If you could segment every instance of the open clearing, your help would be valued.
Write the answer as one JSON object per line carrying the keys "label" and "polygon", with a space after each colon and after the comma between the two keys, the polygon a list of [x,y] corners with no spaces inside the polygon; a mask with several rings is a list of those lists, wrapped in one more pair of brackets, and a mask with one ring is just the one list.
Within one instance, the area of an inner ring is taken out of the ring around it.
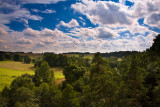
{"label": "open clearing", "polygon": [[[10,85],[10,84],[13,80],[14,78],[23,74],[34,74],[35,68],[33,66],[35,65],[31,64],[25,64],[20,62],[8,61],[0,61],[0,91],[2,90],[5,85]],[[61,81],[64,77],[63,72],[62,74],[63,69],[61,68],[52,68],[50,69],[54,71],[55,79],[59,82],[60,79]]]}

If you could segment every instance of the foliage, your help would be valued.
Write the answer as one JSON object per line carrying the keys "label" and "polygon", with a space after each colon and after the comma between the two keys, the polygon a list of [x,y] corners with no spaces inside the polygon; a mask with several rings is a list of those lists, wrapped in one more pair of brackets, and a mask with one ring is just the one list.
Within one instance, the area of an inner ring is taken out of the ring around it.
{"label": "foliage", "polygon": [[35,61],[34,67],[37,68],[35,67],[40,67],[41,65],[44,61],[39,59]]}
{"label": "foliage", "polygon": [[13,60],[16,61],[21,61],[20,55],[16,54],[13,56]]}
{"label": "foliage", "polygon": [[5,60],[5,56],[2,54],[0,54],[0,61],[4,61]]}
{"label": "foliage", "polygon": [[23,87],[19,88],[18,88],[13,96],[16,103],[15,102],[15,106],[17,106],[21,104],[25,107],[29,107],[27,106],[33,107],[37,107],[39,106],[35,103],[36,101],[36,99],[33,91],[27,88]]}
{"label": "foliage", "polygon": [[52,53],[45,53],[44,56],[44,60],[48,63],[50,67],[63,67],[67,65],[67,57],[61,54],[57,54],[59,55]]}
{"label": "foliage", "polygon": [[35,88],[35,91],[34,89],[36,96],[37,99],[38,97],[38,103],[40,107],[59,107],[61,99],[61,92],[62,91],[58,90],[58,88],[54,86],[50,86],[46,83],[42,83],[39,87]]}
{"label": "foliage", "polygon": [[38,66],[37,69],[35,71],[34,78],[34,82],[35,82],[37,86],[41,84],[43,82],[47,83],[51,83],[51,85],[54,81],[54,72],[51,70],[49,70],[50,68],[47,62],[43,62],[38,69]]}
{"label": "foliage", "polygon": [[83,67],[78,67],[75,65],[69,65],[71,66],[66,66],[63,71],[63,73],[67,82],[70,83],[72,83],[76,81],[81,77],[83,77],[83,76],[86,71],[87,70]]}
{"label": "foliage", "polygon": [[91,105],[94,106],[92,105],[101,106],[114,106],[115,102],[114,103],[114,98],[116,95],[117,87],[117,83],[115,82],[118,82],[114,80],[114,74],[113,72],[105,61],[100,55],[99,53],[96,53],[93,59],[93,63],[90,75],[90,91],[92,96],[91,101],[92,102]]}
{"label": "foliage", "polygon": [[156,52],[160,52],[160,35],[159,33],[157,37],[156,35],[156,39],[155,37],[154,42],[150,48],[149,51]]}
{"label": "foliage", "polygon": [[[45,53],[44,55],[44,59],[38,60],[35,64],[36,69],[34,75],[25,74],[20,76],[16,77],[9,86],[5,86],[0,95],[0,106],[7,107],[7,106],[12,107],[71,107],[132,107],[158,107],[160,104],[160,70],[159,39],[159,34],[154,41],[153,45],[148,51],[139,53],[135,52],[121,52],[123,57],[121,61],[117,61],[118,57],[115,57],[117,53],[109,58],[101,57],[106,54],[96,53],[93,58],[92,62],[83,57],[83,54],[75,56],[69,57],[65,57],[61,54]],[[59,84],[54,84],[54,73],[49,66],[59,66],[63,67],[66,66],[63,71],[66,80]],[[124,56],[125,53],[128,56]],[[7,70],[4,71],[7,72]]]}
{"label": "foliage", "polygon": [[31,58],[29,56],[25,55],[24,58],[24,63],[28,63],[27,64],[31,63]]}
{"label": "foliage", "polygon": [[62,95],[62,101],[61,99],[62,103],[61,102],[62,106],[63,107],[80,107],[79,100],[78,96],[77,98],[77,93],[74,91],[72,86],[68,84],[67,84],[66,88],[63,90]]}

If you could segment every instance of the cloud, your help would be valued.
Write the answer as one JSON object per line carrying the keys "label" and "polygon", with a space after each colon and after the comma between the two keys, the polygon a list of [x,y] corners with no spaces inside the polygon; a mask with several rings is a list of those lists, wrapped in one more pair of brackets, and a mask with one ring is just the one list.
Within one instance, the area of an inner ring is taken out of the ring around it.
{"label": "cloud", "polygon": [[56,28],[57,29],[51,30],[46,28],[41,31],[40,32],[41,36],[48,37],[52,37],[52,39],[56,39],[63,40],[71,39],[72,38],[61,31]]}
{"label": "cloud", "polygon": [[42,43],[48,45],[52,44],[56,44],[58,42],[54,39],[50,38],[44,38],[40,40],[41,42]]}
{"label": "cloud", "polygon": [[57,3],[61,1],[67,1],[65,0],[21,0],[19,1],[25,4],[44,4]]}
{"label": "cloud", "polygon": [[106,39],[111,38],[115,38],[119,36],[119,35],[112,30],[106,27],[102,27],[98,28],[99,33],[98,31],[98,38]]}
{"label": "cloud", "polygon": [[90,37],[95,38],[95,35],[97,35],[97,33],[96,29],[92,28],[75,28],[69,31],[71,32],[66,34],[74,36],[76,37],[89,38]]}
{"label": "cloud", "polygon": [[[41,42],[46,44],[48,44],[46,43],[51,44],[51,41],[55,43],[57,42],[55,40],[65,41],[66,40],[70,40],[73,38],[71,37],[59,30],[57,28],[53,30],[49,29],[46,28],[40,31],[31,29],[32,28],[28,28],[23,31],[24,36],[33,37],[35,37],[31,39],[42,38],[44,38],[42,39],[44,40],[40,39]],[[54,42],[53,40],[54,38]]]}
{"label": "cloud", "polygon": [[36,47],[45,47],[45,44],[42,42],[40,42],[36,44]]}
{"label": "cloud", "polygon": [[0,36],[4,36],[8,35],[8,31],[7,33],[3,28],[0,28]]}
{"label": "cloud", "polygon": [[16,44],[31,44],[32,42],[32,41],[28,39],[23,38],[18,40],[17,39]]}
{"label": "cloud", "polygon": [[117,3],[113,2],[102,1],[98,1],[96,2],[87,0],[83,0],[82,3],[80,3],[72,4],[71,8],[72,8],[76,11],[81,13],[87,16],[90,21],[94,24],[98,24],[111,26],[120,25],[130,25],[132,22],[130,13],[127,6]]}
{"label": "cloud", "polygon": [[158,0],[134,0],[131,2],[134,2],[134,6],[131,8],[133,12],[132,15],[133,13],[134,17],[139,18],[145,17],[155,12],[156,12],[160,11],[160,6],[159,8],[160,1]]}
{"label": "cloud", "polygon": [[160,12],[158,13],[154,13],[150,15],[145,18],[144,23],[148,25],[160,28]]}
{"label": "cloud", "polygon": [[[41,3],[45,4],[52,3],[57,3],[59,0],[35,0],[37,1],[31,0],[18,0],[22,3],[16,4],[8,3],[9,0],[5,0],[8,2],[3,3],[0,7],[7,11],[0,11],[0,35],[9,35],[7,36],[3,36],[0,41],[3,46],[7,46],[6,50],[19,51],[30,51],[37,52],[52,51],[57,52],[79,51],[83,52],[87,51],[94,52],[106,52],[132,50],[142,51],[151,46],[153,39],[157,34],[153,31],[150,30],[145,26],[139,24],[138,21],[140,18],[144,18],[144,24],[155,27],[160,27],[159,20],[160,9],[159,4],[160,0],[127,0],[133,2],[133,6],[129,7],[125,5],[125,0],[119,3],[115,3],[110,1],[102,1],[88,0],[76,1],[77,3],[71,5],[71,7],[75,12],[79,12],[82,16],[77,16],[78,19],[72,19],[68,22],[61,21],[57,26],[57,28],[51,29],[45,28],[40,30],[35,30],[31,28],[28,28],[21,32],[17,32],[3,27],[4,26],[12,21],[22,21],[27,24],[29,19],[34,20],[40,20],[44,19],[40,16],[37,16],[38,13],[42,14],[43,13],[53,13],[56,11],[48,9],[44,10],[33,9],[31,13],[30,11],[23,7],[24,4],[31,3]],[[84,28],[80,26],[77,20],[85,24],[85,22],[87,27]],[[58,29],[59,26],[64,26],[70,28],[67,31],[62,28]],[[1,50],[6,49],[0,47]],[[87,22],[89,18],[90,22]],[[30,14],[33,12],[35,14]]]}
{"label": "cloud", "polygon": [[37,9],[32,9],[33,12],[37,13],[41,12],[42,13],[56,13],[56,11],[54,10],[47,9],[43,11],[41,11]]}
{"label": "cloud", "polygon": [[44,13],[56,13],[56,11],[55,10],[51,10],[47,9],[41,12]]}
{"label": "cloud", "polygon": [[36,30],[30,29],[32,28],[28,28],[23,31],[23,32],[25,36],[36,37],[40,36],[40,32]]}
{"label": "cloud", "polygon": [[119,36],[115,31],[107,27],[98,27],[94,28],[76,28],[70,31],[70,33],[66,33],[72,36],[78,37],[81,38],[90,38],[90,37],[94,39],[99,39],[97,38],[102,39],[106,39],[115,38]]}
{"label": "cloud", "polygon": [[[0,17],[1,15],[0,20],[0,24],[8,24],[12,21],[17,20],[15,19],[19,19],[19,21],[22,21],[26,23],[27,25],[28,23],[28,19],[35,20],[42,20],[43,18],[39,16],[35,15],[32,15],[27,9],[23,8],[21,8],[21,5],[18,5],[14,3],[7,2],[1,1],[0,3],[2,4],[3,8],[1,12],[0,13]],[[6,13],[5,14],[5,10],[10,10]]]}
{"label": "cloud", "polygon": [[79,23],[76,21],[78,20],[72,19],[70,22],[66,23],[62,21],[60,23],[58,26],[64,26],[70,28],[79,26]]}
{"label": "cloud", "polygon": [[[144,23],[149,25],[151,26],[158,27],[159,29],[160,25],[159,21],[160,7],[159,8],[160,1],[158,0],[135,0],[121,0],[120,3],[117,3],[109,1],[102,1],[84,0],[80,0],[82,1],[71,5],[71,8],[73,8],[75,12],[78,12],[84,15],[94,24],[100,26],[112,28],[117,28],[121,27],[124,28],[119,30],[122,30],[118,32],[127,31],[128,31],[133,35],[137,33],[144,34],[147,32],[153,33],[151,32],[154,32],[150,30],[146,27],[148,26],[143,26],[139,25],[138,21],[140,18],[144,18]],[[124,2],[129,1],[133,3],[134,5],[131,7],[126,6]]]}
{"label": "cloud", "polygon": [[4,40],[0,40],[0,43],[5,43],[5,41]]}
{"label": "cloud", "polygon": [[42,30],[41,33],[42,36],[51,36],[55,38],[59,35],[59,32],[56,28],[54,31],[46,28]]}

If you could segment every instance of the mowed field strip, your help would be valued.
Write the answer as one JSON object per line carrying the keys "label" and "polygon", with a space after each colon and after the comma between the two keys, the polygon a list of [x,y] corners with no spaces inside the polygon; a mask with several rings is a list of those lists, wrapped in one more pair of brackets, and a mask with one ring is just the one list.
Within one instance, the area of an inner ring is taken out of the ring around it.
{"label": "mowed field strip", "polygon": [[[10,84],[13,80],[14,78],[23,74],[34,74],[35,68],[33,66],[35,65],[31,64],[25,64],[20,62],[8,61],[0,61],[0,91],[2,90],[5,85],[10,85]],[[50,69],[54,71],[55,79],[58,81],[62,79],[63,77],[64,79],[64,76],[62,72],[63,72],[63,69],[61,68],[52,68]]]}

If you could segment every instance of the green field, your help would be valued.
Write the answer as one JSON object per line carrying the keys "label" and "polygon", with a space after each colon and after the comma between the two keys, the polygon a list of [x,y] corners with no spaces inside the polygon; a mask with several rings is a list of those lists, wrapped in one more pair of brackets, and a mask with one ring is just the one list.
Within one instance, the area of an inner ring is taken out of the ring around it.
{"label": "green field", "polygon": [[[0,61],[0,82],[1,80],[0,85],[0,91],[2,90],[5,85],[9,85],[15,77],[19,76],[26,73],[29,74],[34,74],[35,69],[32,67],[35,65],[31,64],[24,64],[20,62],[8,61]],[[64,79],[64,76],[62,72],[64,70],[61,68],[50,68],[54,71],[55,77],[57,81],[62,79],[63,77]]]}
{"label": "green field", "polygon": [[118,58],[117,61],[121,62],[123,60],[120,58]]}

